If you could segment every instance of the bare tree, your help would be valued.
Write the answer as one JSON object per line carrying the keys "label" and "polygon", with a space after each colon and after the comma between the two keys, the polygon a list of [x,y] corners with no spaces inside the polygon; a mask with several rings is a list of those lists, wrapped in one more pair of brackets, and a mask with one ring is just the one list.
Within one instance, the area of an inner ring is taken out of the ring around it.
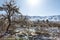
{"label": "bare tree", "polygon": [[18,6],[16,6],[14,1],[12,0],[8,1],[10,2],[6,2],[6,3],[1,6],[3,7],[0,7],[0,11],[5,11],[7,15],[8,23],[9,23],[6,29],[6,31],[2,36],[1,34],[0,38],[4,36],[8,31],[8,30],[11,25],[11,17],[15,14],[17,13],[22,14],[19,12],[19,8],[16,7]]}

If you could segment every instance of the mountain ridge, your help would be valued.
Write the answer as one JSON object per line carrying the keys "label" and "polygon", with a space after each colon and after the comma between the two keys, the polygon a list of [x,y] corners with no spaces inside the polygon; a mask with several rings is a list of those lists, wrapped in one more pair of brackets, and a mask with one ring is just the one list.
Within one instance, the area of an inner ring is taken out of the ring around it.
{"label": "mountain ridge", "polygon": [[50,21],[60,21],[60,15],[55,15],[51,16],[27,16],[29,19],[33,21],[38,20],[47,20],[48,19]]}

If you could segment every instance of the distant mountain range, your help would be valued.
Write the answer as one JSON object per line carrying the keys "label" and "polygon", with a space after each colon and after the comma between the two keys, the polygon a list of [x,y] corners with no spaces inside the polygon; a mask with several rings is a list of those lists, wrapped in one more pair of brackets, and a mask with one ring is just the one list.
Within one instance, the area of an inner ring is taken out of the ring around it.
{"label": "distant mountain range", "polygon": [[50,21],[60,21],[60,15],[56,15],[52,16],[27,16],[30,20],[34,21],[39,20],[47,20],[48,19]]}
{"label": "distant mountain range", "polygon": [[[33,21],[42,20],[47,20],[48,19],[50,21],[60,21],[60,15],[56,15],[50,16],[30,16],[22,15]],[[19,19],[20,15],[15,15],[15,17]]]}

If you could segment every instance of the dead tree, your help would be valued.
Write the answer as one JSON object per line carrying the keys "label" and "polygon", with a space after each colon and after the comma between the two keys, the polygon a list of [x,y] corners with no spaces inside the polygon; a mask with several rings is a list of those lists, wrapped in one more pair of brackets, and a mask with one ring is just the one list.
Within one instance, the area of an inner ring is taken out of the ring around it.
{"label": "dead tree", "polygon": [[17,13],[22,14],[19,12],[19,8],[17,8],[16,4],[15,6],[15,1],[11,0],[8,2],[7,2],[0,7],[0,11],[5,11],[7,15],[8,23],[9,23],[6,29],[6,32],[2,35],[0,35],[0,38],[4,36],[8,31],[8,30],[11,25],[11,17],[15,14]]}

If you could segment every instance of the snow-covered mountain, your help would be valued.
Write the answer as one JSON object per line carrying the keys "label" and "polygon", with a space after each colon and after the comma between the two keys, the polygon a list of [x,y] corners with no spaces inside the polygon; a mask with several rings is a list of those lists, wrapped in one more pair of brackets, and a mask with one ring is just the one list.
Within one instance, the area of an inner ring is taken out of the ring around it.
{"label": "snow-covered mountain", "polygon": [[[47,20],[48,19],[50,21],[60,21],[60,15],[56,15],[50,16],[29,16],[23,15],[23,16],[28,18],[29,19],[33,21],[40,20]],[[18,20],[20,16],[21,18],[21,15],[15,15],[14,17],[18,18]]]}
{"label": "snow-covered mountain", "polygon": [[52,16],[27,16],[29,19],[33,21],[38,20],[47,20],[48,19],[50,21],[60,21],[60,15],[56,15]]}

